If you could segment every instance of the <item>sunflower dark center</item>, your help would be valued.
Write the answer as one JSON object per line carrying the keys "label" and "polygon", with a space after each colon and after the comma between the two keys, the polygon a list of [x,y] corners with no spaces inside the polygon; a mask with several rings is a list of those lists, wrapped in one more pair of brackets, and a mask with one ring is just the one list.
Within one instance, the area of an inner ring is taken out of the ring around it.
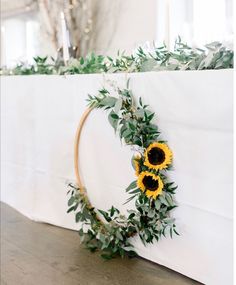
{"label": "sunflower dark center", "polygon": [[163,163],[165,159],[165,154],[163,150],[157,147],[155,147],[151,149],[148,153],[148,159],[150,163],[154,165],[158,165]]}
{"label": "sunflower dark center", "polygon": [[150,176],[145,176],[142,181],[143,181],[143,183],[146,189],[147,189],[151,191],[156,191],[158,187],[159,183],[157,182],[159,181],[154,179]]}

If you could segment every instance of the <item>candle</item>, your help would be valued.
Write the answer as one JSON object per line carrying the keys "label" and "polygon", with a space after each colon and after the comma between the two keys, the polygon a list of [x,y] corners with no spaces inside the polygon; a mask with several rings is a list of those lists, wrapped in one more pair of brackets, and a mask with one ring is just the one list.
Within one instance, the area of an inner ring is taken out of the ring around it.
{"label": "candle", "polygon": [[63,12],[61,12],[61,23],[62,39],[63,55],[63,57],[65,65],[66,65],[69,59],[69,55],[68,42],[68,36],[66,26],[65,17]]}
{"label": "candle", "polygon": [[70,36],[68,28],[67,31],[67,38],[68,48],[70,48],[71,47]]}
{"label": "candle", "polygon": [[170,2],[171,1],[167,0],[165,2],[165,43],[168,50],[170,47]]}

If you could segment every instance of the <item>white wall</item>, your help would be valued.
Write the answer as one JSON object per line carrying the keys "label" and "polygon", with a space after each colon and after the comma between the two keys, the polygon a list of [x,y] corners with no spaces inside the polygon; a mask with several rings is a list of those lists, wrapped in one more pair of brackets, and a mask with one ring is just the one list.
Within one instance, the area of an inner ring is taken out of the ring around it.
{"label": "white wall", "polygon": [[[101,31],[97,47],[97,51],[101,53],[112,54],[110,55],[116,54],[118,50],[130,52],[136,48],[140,43],[144,43],[147,41],[154,41],[156,38],[156,0],[125,0],[127,1],[119,0],[115,0],[120,3],[117,6],[118,10],[113,10],[111,15],[107,18],[107,25],[106,30]],[[111,26],[115,26],[114,31],[110,31],[110,21],[116,20],[116,24]],[[111,35],[111,38],[108,38],[107,35]],[[107,47],[107,45],[110,41],[110,43]]]}

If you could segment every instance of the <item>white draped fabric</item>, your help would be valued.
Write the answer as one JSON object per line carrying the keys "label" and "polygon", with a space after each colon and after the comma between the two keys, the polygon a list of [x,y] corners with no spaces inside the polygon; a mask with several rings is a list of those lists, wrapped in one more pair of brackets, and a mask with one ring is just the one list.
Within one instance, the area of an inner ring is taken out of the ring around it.
{"label": "white draped fabric", "polygon": [[[124,87],[127,77],[131,78],[130,85],[136,98],[141,96],[156,114],[156,120],[164,139],[168,140],[170,148],[174,151],[174,171],[170,173],[170,179],[178,184],[176,199],[179,206],[173,213],[180,235],[173,238],[163,238],[159,243],[144,247],[137,238],[133,241],[140,256],[170,268],[208,285],[233,284],[232,277],[232,231],[233,227],[232,208],[233,189],[232,184],[232,70],[221,70],[217,71],[187,71],[153,72],[129,74],[54,76],[14,76],[1,78],[2,84],[2,188],[1,199],[5,202],[33,220],[45,222],[72,229],[77,229],[73,214],[67,214],[66,182],[74,181],[73,162],[73,146],[75,132],[80,118],[86,107],[87,94],[97,94],[97,89],[109,86],[107,80],[116,81],[119,87]],[[129,147],[123,146],[108,122],[106,114],[102,110],[92,111],[83,130],[80,151],[80,164],[83,180],[92,203],[100,209],[108,209],[112,204],[125,212],[126,208],[131,208],[134,204],[122,205],[128,197],[124,190],[135,177],[130,161],[132,153]]]}

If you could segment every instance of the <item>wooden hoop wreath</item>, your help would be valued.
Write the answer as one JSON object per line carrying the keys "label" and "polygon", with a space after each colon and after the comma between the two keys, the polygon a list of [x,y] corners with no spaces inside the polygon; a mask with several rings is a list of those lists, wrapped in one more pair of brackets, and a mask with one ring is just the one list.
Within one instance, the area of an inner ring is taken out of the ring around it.
{"label": "wooden hoop wreath", "polygon": [[[172,153],[165,141],[158,140],[159,135],[158,128],[152,121],[154,117],[154,113],[147,109],[147,105],[143,105],[141,98],[139,98],[139,102],[135,106],[131,90],[127,89],[122,90],[118,89],[118,98],[110,95],[109,91],[102,89],[98,97],[89,95],[89,107],[83,113],[78,125],[75,136],[74,147],[74,169],[77,186],[70,185],[68,205],[70,207],[67,212],[75,211],[75,218],[76,222],[81,222],[81,227],[79,231],[82,240],[90,250],[94,250],[99,249],[104,252],[104,258],[110,258],[117,254],[122,256],[126,253],[131,256],[135,253],[134,248],[129,238],[138,234],[144,245],[165,236],[165,231],[169,229],[171,238],[173,233],[178,234],[175,228],[175,219],[170,216],[169,212],[177,206],[172,196],[177,187],[173,182],[169,182],[164,172],[171,166],[172,160]],[[100,108],[109,110],[108,119],[112,127],[126,145],[136,146],[137,152],[132,158],[132,164],[135,171],[136,179],[124,190],[130,195],[125,204],[136,198],[135,203],[136,210],[127,210],[127,216],[120,213],[119,209],[112,206],[106,211],[99,209],[95,209],[89,200],[86,188],[81,178],[79,164],[79,149],[82,131],[85,123],[92,110]],[[160,159],[157,165],[155,161],[156,153]]]}

